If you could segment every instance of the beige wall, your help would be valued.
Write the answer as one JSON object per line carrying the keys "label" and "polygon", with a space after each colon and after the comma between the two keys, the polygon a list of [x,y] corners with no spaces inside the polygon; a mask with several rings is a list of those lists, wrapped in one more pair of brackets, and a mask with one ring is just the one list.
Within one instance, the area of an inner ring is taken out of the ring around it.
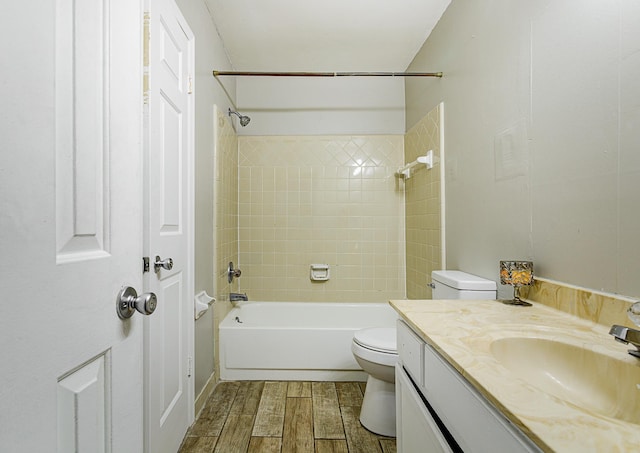
{"label": "beige wall", "polygon": [[411,172],[411,177],[405,180],[406,262],[407,299],[431,299],[431,288],[427,285],[431,280],[431,271],[443,268],[442,261],[441,232],[441,190],[440,159],[441,107],[438,105],[433,109],[408,131],[404,139],[405,163],[413,162],[420,156],[424,156],[428,150],[433,150],[435,166],[430,170],[421,165]]}
{"label": "beige wall", "polygon": [[640,297],[640,238],[637,233],[640,222],[640,31],[640,3],[632,0],[560,0],[535,2],[508,0],[473,2],[454,0],[410,67],[409,71],[434,70],[445,72],[441,80],[407,80],[406,85],[407,124],[409,129],[441,101],[445,106],[447,266],[497,280],[499,259],[533,259],[537,275],[589,288]]}
{"label": "beige wall", "polygon": [[[195,71],[194,84],[195,108],[195,294],[205,290],[211,295],[216,294],[214,290],[214,240],[212,232],[214,227],[213,198],[213,151],[214,147],[212,130],[214,122],[214,105],[218,104],[223,111],[231,105],[225,91],[235,96],[235,80],[227,80],[225,89],[211,75],[212,68],[231,70],[231,65],[226,56],[223,45],[203,0],[177,0],[178,5],[195,36]],[[195,396],[199,395],[214,371],[214,325],[212,309],[195,321]]]}
{"label": "beige wall", "polygon": [[[403,137],[396,135],[375,136],[317,136],[239,137],[239,190],[240,262],[243,273],[240,284],[252,300],[384,302],[391,298],[404,297],[404,233],[403,194],[393,174],[403,160]],[[325,283],[310,282],[308,266],[312,263],[330,264],[331,279]]]}
{"label": "beige wall", "polygon": [[386,77],[342,77],[334,78],[316,77],[312,78],[254,77],[238,78],[238,107],[244,114],[248,114],[252,119],[249,125],[238,130],[238,134],[258,136],[267,135],[283,136],[298,135],[358,135],[381,134],[403,134],[405,117],[404,102],[404,82],[402,78]]}

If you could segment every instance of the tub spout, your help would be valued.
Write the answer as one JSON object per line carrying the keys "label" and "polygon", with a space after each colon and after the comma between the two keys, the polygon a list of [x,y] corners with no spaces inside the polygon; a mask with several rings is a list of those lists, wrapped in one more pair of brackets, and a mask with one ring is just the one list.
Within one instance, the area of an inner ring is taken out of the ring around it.
{"label": "tub spout", "polygon": [[229,296],[229,298],[231,302],[242,301],[248,301],[248,297],[246,293],[230,293]]}

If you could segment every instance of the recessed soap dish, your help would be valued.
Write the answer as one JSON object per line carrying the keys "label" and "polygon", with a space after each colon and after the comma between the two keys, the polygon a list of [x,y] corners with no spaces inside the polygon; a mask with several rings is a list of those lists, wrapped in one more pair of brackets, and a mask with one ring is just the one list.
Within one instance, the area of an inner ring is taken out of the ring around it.
{"label": "recessed soap dish", "polygon": [[330,276],[330,270],[328,264],[310,264],[310,279],[313,281],[325,281],[329,280]]}

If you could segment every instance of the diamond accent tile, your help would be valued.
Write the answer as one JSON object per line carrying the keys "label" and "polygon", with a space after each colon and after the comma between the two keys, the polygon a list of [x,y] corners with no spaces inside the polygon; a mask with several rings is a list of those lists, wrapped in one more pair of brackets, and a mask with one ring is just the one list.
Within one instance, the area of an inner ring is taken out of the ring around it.
{"label": "diamond accent tile", "polygon": [[[404,233],[403,194],[396,186],[395,171],[403,162],[404,145],[402,136],[311,136],[261,137],[239,137],[239,203],[242,208],[239,224],[242,239],[238,245],[244,271],[242,285],[256,300],[271,300],[276,293],[279,300],[310,300],[341,301],[349,300],[386,302],[390,298],[404,297]],[[332,279],[322,284],[311,282],[308,275],[310,263],[328,263],[332,269]],[[272,187],[276,198],[264,196]],[[284,273],[286,279],[274,278]],[[260,254],[260,259],[253,257],[254,253]]]}

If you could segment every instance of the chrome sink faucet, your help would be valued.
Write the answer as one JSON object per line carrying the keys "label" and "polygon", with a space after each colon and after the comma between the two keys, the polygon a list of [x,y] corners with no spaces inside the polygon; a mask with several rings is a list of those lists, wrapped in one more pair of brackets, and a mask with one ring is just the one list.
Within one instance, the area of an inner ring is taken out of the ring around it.
{"label": "chrome sink faucet", "polygon": [[[635,329],[619,325],[613,325],[608,333],[614,337],[616,341],[626,344],[632,344],[636,349],[627,350],[629,354],[634,356],[640,358],[640,330]],[[640,326],[640,300],[631,306],[627,311],[628,316],[636,325]]]}
{"label": "chrome sink faucet", "polygon": [[609,334],[614,336],[615,340],[622,343],[626,344],[630,343],[637,348],[628,350],[629,354],[634,356],[640,358],[640,330],[638,330],[618,325],[613,325],[610,330]]}

